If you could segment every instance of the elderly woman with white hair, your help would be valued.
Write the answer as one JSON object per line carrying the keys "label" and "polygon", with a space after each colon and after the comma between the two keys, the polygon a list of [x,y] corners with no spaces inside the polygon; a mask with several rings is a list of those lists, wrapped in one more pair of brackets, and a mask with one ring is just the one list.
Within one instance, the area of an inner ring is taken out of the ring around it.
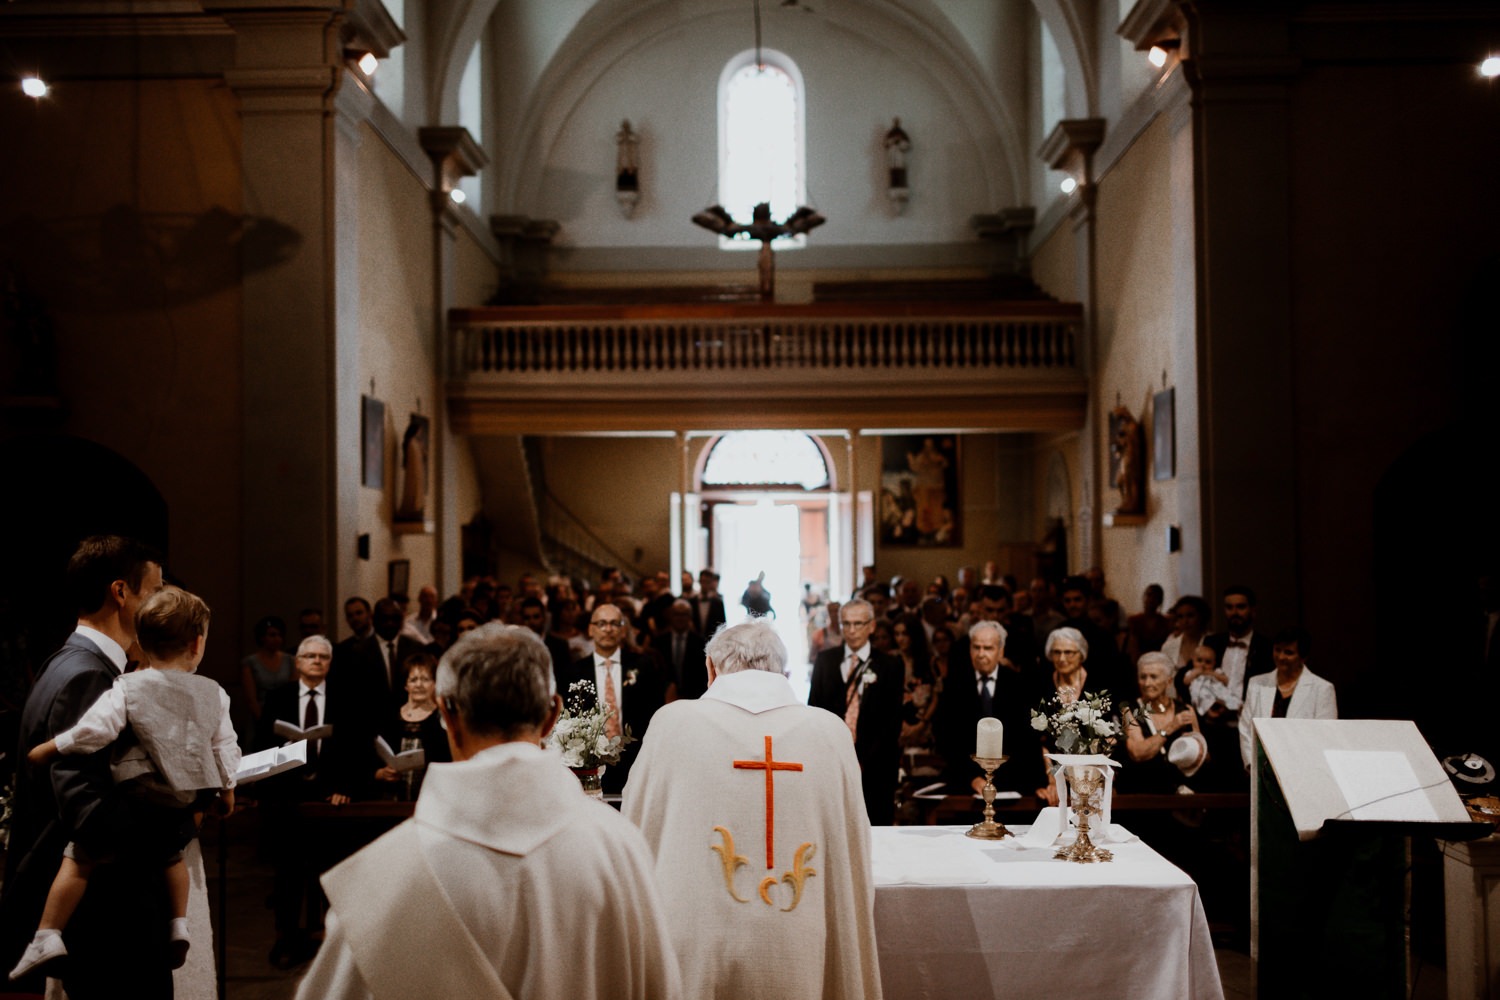
{"label": "elderly woman with white hair", "polygon": [[1090,675],[1085,665],[1089,652],[1089,643],[1081,631],[1071,627],[1060,627],[1049,633],[1044,646],[1044,657],[1052,666],[1052,670],[1045,673],[1040,696],[1042,700],[1050,700],[1055,694],[1063,705],[1071,704],[1085,694],[1099,693],[1100,687],[1099,677],[1090,682]]}
{"label": "elderly woman with white hair", "polygon": [[1141,655],[1136,666],[1141,697],[1121,706],[1124,726],[1126,759],[1120,778],[1122,788],[1133,792],[1169,794],[1190,783],[1207,759],[1207,745],[1199,730],[1197,715],[1192,705],[1176,698],[1173,683],[1176,667],[1170,657],[1158,651]]}

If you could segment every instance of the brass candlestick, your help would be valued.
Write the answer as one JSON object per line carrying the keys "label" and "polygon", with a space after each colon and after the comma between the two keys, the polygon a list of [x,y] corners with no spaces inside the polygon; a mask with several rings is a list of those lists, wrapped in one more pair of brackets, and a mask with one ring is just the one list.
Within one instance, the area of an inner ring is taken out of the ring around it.
{"label": "brass candlestick", "polygon": [[1101,812],[1093,806],[1092,798],[1104,785],[1104,774],[1102,768],[1094,765],[1071,765],[1065,769],[1070,792],[1070,805],[1078,816],[1077,835],[1073,843],[1059,849],[1054,855],[1055,859],[1069,860],[1082,864],[1112,861],[1112,852],[1093,844],[1089,835],[1090,827],[1089,815]]}
{"label": "brass candlestick", "polygon": [[985,803],[983,821],[971,827],[965,835],[977,839],[998,840],[1014,835],[1002,824],[995,822],[993,804],[996,792],[992,780],[993,772],[1008,760],[1008,756],[992,757],[981,757],[971,754],[971,760],[975,761],[985,772],[985,784],[981,793]]}

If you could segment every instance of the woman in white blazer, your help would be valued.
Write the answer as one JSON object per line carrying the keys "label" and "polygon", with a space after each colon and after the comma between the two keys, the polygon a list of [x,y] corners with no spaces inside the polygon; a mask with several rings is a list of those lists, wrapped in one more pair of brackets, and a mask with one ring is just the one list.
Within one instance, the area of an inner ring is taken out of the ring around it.
{"label": "woman in white blazer", "polygon": [[[1247,771],[1251,768],[1253,750],[1252,719],[1277,717],[1315,719],[1334,719],[1338,717],[1334,685],[1306,668],[1305,658],[1310,645],[1310,638],[1304,629],[1292,628],[1277,633],[1273,641],[1273,660],[1276,670],[1249,677],[1238,725],[1242,760]],[[1277,712],[1278,696],[1284,700],[1283,711]]]}

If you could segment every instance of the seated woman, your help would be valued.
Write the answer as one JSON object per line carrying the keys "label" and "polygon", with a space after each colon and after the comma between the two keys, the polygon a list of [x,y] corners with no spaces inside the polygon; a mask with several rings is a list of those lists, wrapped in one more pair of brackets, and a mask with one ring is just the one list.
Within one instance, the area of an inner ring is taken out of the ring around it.
{"label": "seated woman", "polygon": [[241,660],[241,685],[246,704],[255,721],[259,721],[269,691],[290,684],[295,676],[295,659],[285,649],[286,625],[278,616],[265,616],[253,626],[253,634],[257,649]]}
{"label": "seated woman", "polygon": [[[1199,732],[1197,716],[1192,705],[1178,700],[1173,691],[1174,665],[1169,657],[1159,652],[1143,654],[1138,663],[1137,677],[1142,697],[1122,707],[1126,754],[1120,777],[1122,791],[1152,794],[1170,794],[1187,785],[1206,760],[1206,744]],[[1180,741],[1185,742],[1181,748],[1174,747]]]}
{"label": "seated woman", "polygon": [[912,613],[900,617],[894,624],[893,629],[896,651],[903,661],[905,670],[900,743],[903,749],[930,750],[932,746],[931,718],[937,707],[937,701],[926,634],[919,617]]}
{"label": "seated woman", "polygon": [[[424,750],[426,764],[451,761],[451,754],[446,731],[442,726],[435,695],[436,660],[428,652],[409,655],[404,662],[408,700],[381,727],[380,733],[392,750],[398,753],[417,748]],[[376,770],[374,777],[383,789],[404,793],[402,798],[414,798],[420,786],[425,765],[412,771],[400,772],[387,765]]]}

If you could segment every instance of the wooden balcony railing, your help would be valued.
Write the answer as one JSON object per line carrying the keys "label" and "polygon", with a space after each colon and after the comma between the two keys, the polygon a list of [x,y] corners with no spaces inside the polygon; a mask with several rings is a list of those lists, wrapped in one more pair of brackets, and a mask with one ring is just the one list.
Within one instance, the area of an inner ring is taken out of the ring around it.
{"label": "wooden balcony railing", "polygon": [[[1054,303],[837,303],[790,306],[750,304],[690,304],[649,306],[521,307],[452,310],[450,406],[457,426],[513,422],[519,411],[550,423],[536,405],[579,400],[584,412],[571,411],[572,429],[650,429],[631,419],[598,422],[602,406],[619,419],[641,409],[674,412],[660,427],[713,426],[716,418],[738,425],[745,409],[773,410],[774,425],[800,426],[849,412],[845,404],[877,393],[880,413],[899,408],[913,416],[963,413],[977,418],[967,426],[990,426],[990,410],[1002,415],[999,426],[1013,426],[1018,401],[1029,398],[1040,407],[1029,429],[1075,426],[1081,421],[1084,384],[1078,356],[1081,308]],[[711,413],[684,424],[683,417],[706,409]]]}

